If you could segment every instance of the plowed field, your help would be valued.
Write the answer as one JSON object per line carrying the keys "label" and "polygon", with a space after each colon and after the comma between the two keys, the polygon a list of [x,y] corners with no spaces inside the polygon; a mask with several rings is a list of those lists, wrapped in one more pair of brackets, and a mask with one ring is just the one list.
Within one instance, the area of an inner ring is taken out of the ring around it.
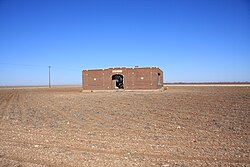
{"label": "plowed field", "polygon": [[184,167],[189,166],[250,166],[250,87],[213,87],[171,86],[164,92],[106,92],[82,93],[81,88],[75,87],[53,88],[49,89],[45,88],[0,88],[0,166],[26,166],[30,167],[37,166],[68,166],[166,166]]}

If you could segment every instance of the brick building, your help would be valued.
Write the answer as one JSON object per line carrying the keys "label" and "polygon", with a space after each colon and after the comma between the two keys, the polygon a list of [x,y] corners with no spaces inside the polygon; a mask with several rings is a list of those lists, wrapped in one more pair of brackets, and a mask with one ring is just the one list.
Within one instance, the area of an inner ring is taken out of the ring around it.
{"label": "brick building", "polygon": [[82,86],[84,90],[108,90],[123,89],[128,90],[147,89],[145,90],[152,89],[159,89],[163,87],[163,72],[160,68],[156,67],[137,67],[132,68],[121,67],[115,68],[99,69],[87,70],[83,70],[82,73]]}

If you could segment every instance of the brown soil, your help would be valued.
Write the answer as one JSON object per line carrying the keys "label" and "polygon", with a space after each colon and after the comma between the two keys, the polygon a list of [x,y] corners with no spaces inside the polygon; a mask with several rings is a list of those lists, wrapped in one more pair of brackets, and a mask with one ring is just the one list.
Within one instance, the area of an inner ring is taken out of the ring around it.
{"label": "brown soil", "polygon": [[158,166],[232,166],[250,166],[250,87],[177,87],[171,86],[164,92],[108,92],[82,93],[80,87],[50,88],[52,89],[38,88],[0,89],[0,166],[59,166]]}

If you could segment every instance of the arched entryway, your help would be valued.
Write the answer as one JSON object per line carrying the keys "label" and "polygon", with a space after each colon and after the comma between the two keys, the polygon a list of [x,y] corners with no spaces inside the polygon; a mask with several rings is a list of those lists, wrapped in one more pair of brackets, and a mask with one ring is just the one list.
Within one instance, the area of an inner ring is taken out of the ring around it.
{"label": "arched entryway", "polygon": [[119,74],[114,74],[116,75],[112,75],[112,85],[113,89],[124,89],[124,84],[123,75]]}

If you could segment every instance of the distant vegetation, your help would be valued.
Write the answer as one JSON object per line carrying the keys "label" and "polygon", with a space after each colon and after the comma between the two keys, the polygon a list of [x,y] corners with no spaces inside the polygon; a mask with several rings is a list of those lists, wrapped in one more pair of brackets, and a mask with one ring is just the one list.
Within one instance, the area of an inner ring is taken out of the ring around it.
{"label": "distant vegetation", "polygon": [[163,83],[166,84],[250,84],[250,82],[175,82],[173,83]]}

